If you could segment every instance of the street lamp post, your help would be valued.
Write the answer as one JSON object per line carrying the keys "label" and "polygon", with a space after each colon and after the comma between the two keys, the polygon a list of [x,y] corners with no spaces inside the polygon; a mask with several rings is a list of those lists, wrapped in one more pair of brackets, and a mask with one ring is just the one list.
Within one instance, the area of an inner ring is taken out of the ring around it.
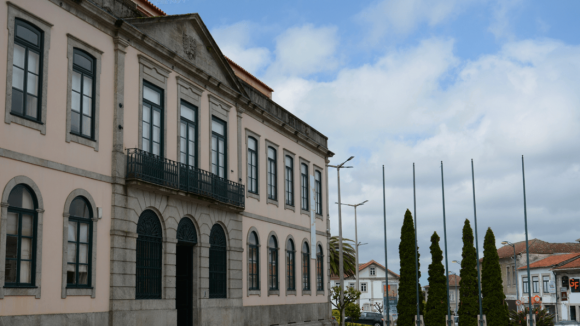
{"label": "street lamp post", "polygon": [[[512,243],[508,241],[503,241],[502,244],[504,245],[508,245],[513,247],[514,254],[514,258],[515,266],[514,268],[516,277],[515,284],[516,282],[516,298],[519,302],[519,282],[517,278],[518,271],[517,268],[517,259],[515,247],[515,244]],[[516,309],[519,310],[519,308],[517,305]],[[509,274],[508,277],[509,279]]]}
{"label": "street lamp post", "polygon": [[[526,252],[526,253],[528,284],[529,286],[531,282],[530,270],[529,249],[528,234],[527,211],[526,197],[525,176],[524,157],[522,154],[522,167],[523,189],[524,208],[525,228]],[[534,321],[532,315],[533,315],[532,308],[532,300],[531,291],[530,287],[528,288],[529,302],[528,300],[529,306],[529,325],[534,326]]]}
{"label": "street lamp post", "polygon": [[481,284],[481,280],[480,263],[479,259],[478,236],[477,220],[476,205],[475,189],[474,178],[474,168],[473,159],[471,159],[472,177],[473,196],[474,218],[475,235],[476,251],[477,264],[478,282],[478,295],[479,309],[478,326],[485,326],[485,321],[483,313],[482,305]]}
{"label": "street lamp post", "polygon": [[[340,177],[340,168],[352,168],[352,166],[344,166],[344,164],[354,158],[354,156],[351,156],[344,162],[338,165],[328,165],[328,167],[337,168],[338,197],[339,211],[338,215],[339,221],[339,266],[340,288],[340,305],[342,306],[344,303],[344,275],[343,260],[342,231],[341,208]],[[341,312],[341,326],[345,326],[344,315],[344,308]]]}
{"label": "street lamp post", "polygon": [[[443,163],[441,160],[441,170],[442,192],[442,200],[443,214],[444,232],[445,262],[445,266],[447,274],[447,279],[449,280],[448,259],[447,243],[446,230],[446,221],[445,206],[444,183]],[[450,326],[454,324],[450,317],[450,313],[449,286],[449,281],[447,283],[447,293],[446,291],[447,299],[447,314],[448,318],[447,322],[448,326]]]}
{"label": "street lamp post", "polygon": [[[340,204],[342,205],[354,207],[355,215],[355,241],[356,247],[355,245],[356,273],[356,288],[359,292],[360,291],[359,280],[359,267],[358,248],[359,246],[357,228],[357,210],[356,210],[358,206],[361,206],[367,202],[369,200],[365,200],[364,202],[357,204]],[[357,301],[357,303],[360,308],[360,297]]]}

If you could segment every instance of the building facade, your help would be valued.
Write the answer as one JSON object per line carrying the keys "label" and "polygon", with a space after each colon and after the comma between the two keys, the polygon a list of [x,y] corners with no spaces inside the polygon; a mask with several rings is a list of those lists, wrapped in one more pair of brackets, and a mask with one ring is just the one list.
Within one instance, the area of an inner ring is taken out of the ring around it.
{"label": "building facade", "polygon": [[0,53],[0,81],[0,102],[5,103],[4,123],[0,125],[0,325],[284,325],[288,324],[319,325],[330,324],[329,284],[327,162],[332,155],[325,136],[271,100],[271,89],[224,56],[198,14],[168,16],[146,0],[15,0],[0,3],[0,17],[7,17],[0,41],[7,46]]}
{"label": "building facade", "polygon": [[[385,267],[373,260],[363,264],[359,264],[359,290],[361,291],[360,302],[361,311],[374,312],[379,312],[379,307],[384,313],[385,299],[385,280],[386,278]],[[396,320],[397,315],[396,308],[398,293],[399,275],[389,270],[388,290],[390,301],[391,320]],[[349,287],[356,288],[356,276],[352,276],[344,279],[345,289]],[[338,286],[340,282],[338,277],[332,276],[331,286]]]}
{"label": "building facade", "polygon": [[[518,277],[516,267],[527,266],[526,251],[526,244],[524,240],[510,245],[505,245],[497,249],[502,273],[502,280],[504,293],[506,296],[506,301],[510,310],[517,310],[516,300],[518,299],[517,292],[518,286],[516,285]],[[530,264],[555,254],[576,253],[580,252],[580,243],[551,243],[543,241],[539,239],[533,239],[529,241]],[[514,259],[514,250],[516,259]],[[519,291],[522,291],[520,287]]]}

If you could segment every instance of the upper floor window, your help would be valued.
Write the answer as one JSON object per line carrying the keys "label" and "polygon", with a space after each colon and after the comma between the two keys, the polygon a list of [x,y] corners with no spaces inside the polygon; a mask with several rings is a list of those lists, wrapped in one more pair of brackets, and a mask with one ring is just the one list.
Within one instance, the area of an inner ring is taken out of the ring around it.
{"label": "upper floor window", "polygon": [[13,61],[12,90],[12,96],[11,113],[31,120],[40,121],[41,117],[40,109],[41,105],[41,88],[42,72],[43,32],[39,29],[31,24],[19,19],[15,19],[15,26]]}
{"label": "upper floor window", "polygon": [[6,225],[6,241],[5,284],[6,287],[30,286],[35,286],[35,273],[37,225],[37,202],[32,192],[24,185],[18,185],[9,193],[8,204],[9,204]]}
{"label": "upper floor window", "polygon": [[534,276],[532,277],[533,287],[533,292],[535,293],[539,293],[539,278],[538,276]]}
{"label": "upper floor window", "polygon": [[144,82],[143,89],[143,110],[142,133],[142,149],[156,155],[162,156],[163,148],[162,150],[163,138],[162,132],[163,118],[163,90],[148,83]]}
{"label": "upper floor window", "polygon": [[509,286],[511,285],[510,280],[511,279],[510,268],[511,267],[507,266],[507,274],[506,272],[507,278],[506,276],[507,280],[507,285]]}
{"label": "upper floor window", "polygon": [[548,276],[544,276],[542,277],[543,285],[543,292],[545,293],[549,293],[549,285],[550,277]]}
{"label": "upper floor window", "polygon": [[286,205],[293,206],[294,206],[294,199],[293,186],[294,188],[293,179],[293,174],[294,176],[293,167],[293,158],[286,154],[285,159],[285,200]]}
{"label": "upper floor window", "polygon": [[268,155],[267,162],[268,160],[267,171],[267,181],[268,199],[277,200],[277,172],[276,166],[277,162],[276,157],[276,150],[269,146],[267,151]]}
{"label": "upper floor window", "polygon": [[78,49],[74,49],[73,54],[73,65],[71,95],[71,133],[84,137],[94,139],[94,106],[95,70],[95,59],[87,53]]}
{"label": "upper floor window", "polygon": [[322,193],[321,172],[319,171],[315,171],[315,198],[316,210],[316,214],[321,215],[322,215]]}
{"label": "upper floor window", "polygon": [[301,167],[301,209],[307,211],[309,208],[309,202],[308,204],[309,197],[308,172],[308,166],[302,162]]}
{"label": "upper floor window", "polygon": [[317,247],[317,257],[316,261],[317,267],[317,291],[324,291],[324,286],[323,282],[324,280],[323,275],[324,271],[323,264],[323,252],[322,248],[319,244]]}
{"label": "upper floor window", "polygon": [[256,234],[253,230],[250,234],[249,241],[248,266],[248,274],[249,290],[259,290],[259,244],[258,239]]}
{"label": "upper floor window", "polygon": [[278,248],[276,238],[272,235],[269,240],[268,247],[268,270],[269,290],[278,290]]}
{"label": "upper floor window", "polygon": [[72,202],[69,211],[70,214],[68,222],[67,279],[67,287],[91,287],[91,267],[92,261],[91,257],[92,249],[92,230],[93,226],[92,219],[92,209],[87,200],[83,197],[76,197]]}
{"label": "upper floor window", "polygon": [[527,277],[523,277],[522,279],[523,283],[523,293],[529,293],[529,282]]}
{"label": "upper floor window", "polygon": [[286,246],[286,265],[287,283],[287,290],[294,291],[295,289],[295,251],[294,244],[292,239],[288,239]]}
{"label": "upper floor window", "polygon": [[363,292],[367,292],[367,283],[361,283],[361,286],[360,291]]}
{"label": "upper floor window", "polygon": [[212,117],[212,141],[211,139],[212,156],[211,160],[212,164],[212,173],[222,178],[226,178],[226,153],[227,149],[226,132],[226,123],[223,121],[215,117]]}
{"label": "upper floor window", "polygon": [[182,100],[180,110],[181,110],[180,125],[180,162],[190,166],[197,167],[197,109],[198,108]]}
{"label": "upper floor window", "polygon": [[248,191],[257,194],[258,192],[258,166],[257,151],[258,145],[256,139],[253,137],[248,137],[248,159],[247,157],[248,165]]}
{"label": "upper floor window", "polygon": [[302,280],[303,290],[308,291],[310,290],[310,255],[309,246],[307,242],[304,242],[302,248]]}
{"label": "upper floor window", "polygon": [[371,276],[375,276],[376,275],[376,271],[375,267],[371,267],[370,270],[370,274]]}

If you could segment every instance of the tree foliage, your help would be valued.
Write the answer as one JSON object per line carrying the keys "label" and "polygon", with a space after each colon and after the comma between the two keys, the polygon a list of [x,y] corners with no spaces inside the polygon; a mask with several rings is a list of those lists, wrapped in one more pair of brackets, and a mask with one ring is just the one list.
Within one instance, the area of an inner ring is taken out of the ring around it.
{"label": "tree foliage", "polygon": [[340,286],[338,285],[331,288],[331,302],[334,307],[338,310],[341,317],[344,310],[352,303],[356,302],[360,298],[361,292],[357,290],[352,287],[348,287],[344,292],[344,299],[341,305],[340,298]]}
{"label": "tree foliage", "polygon": [[443,258],[443,254],[439,244],[440,238],[436,232],[434,232],[431,238],[431,244],[430,249],[432,257],[432,262],[429,266],[428,272],[429,292],[424,320],[426,326],[441,326],[445,325],[445,317],[447,313],[447,280],[445,276],[445,269],[442,262]]}
{"label": "tree foliage", "polygon": [[345,309],[345,317],[349,317],[352,322],[357,322],[361,315],[360,306],[353,302],[349,304],[348,304]]}
{"label": "tree foliage", "polygon": [[[399,246],[400,266],[399,293],[399,300],[397,304],[398,315],[397,326],[412,326],[417,310],[417,298],[416,287],[418,281],[416,277],[415,242],[415,230],[412,213],[407,209],[404,218],[403,225],[401,231],[401,241]],[[420,314],[422,314],[423,306],[423,298],[420,298]],[[421,276],[419,264],[419,280]],[[419,254],[416,259],[419,259]],[[419,288],[421,288],[419,283]]]}
{"label": "tree foliage", "polygon": [[[554,326],[555,322],[554,321],[554,315],[549,314],[548,309],[539,309],[539,307],[535,307],[532,311],[535,316],[536,322],[535,326]],[[510,321],[509,326],[523,326],[527,325],[527,319],[529,316],[529,308],[525,307],[525,311],[521,311],[517,312],[514,310],[510,311]]]}
{"label": "tree foliage", "polygon": [[[347,238],[343,238],[343,266],[345,277],[349,277],[356,274],[356,253],[353,245],[350,244],[355,242]],[[330,252],[330,270],[332,275],[339,275],[339,238],[336,236],[332,236],[330,239],[330,244],[329,248]]]}
{"label": "tree foliage", "polygon": [[491,228],[488,228],[484,241],[484,256],[482,264],[482,271],[481,280],[483,300],[483,311],[486,316],[488,325],[501,326],[509,326],[509,314],[505,304],[505,296],[503,292],[503,288],[501,270],[499,259],[495,242],[495,237]]}
{"label": "tree foliage", "polygon": [[463,245],[459,287],[460,285],[460,305],[458,310],[459,320],[459,325],[466,326],[477,326],[477,316],[479,313],[478,288],[477,279],[477,257],[474,245],[474,235],[469,220],[466,219],[463,230]]}

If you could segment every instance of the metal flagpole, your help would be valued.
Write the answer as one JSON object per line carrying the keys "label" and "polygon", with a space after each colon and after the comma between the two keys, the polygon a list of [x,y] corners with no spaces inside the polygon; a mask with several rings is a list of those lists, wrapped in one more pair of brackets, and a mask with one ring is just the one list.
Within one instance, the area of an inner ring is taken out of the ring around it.
{"label": "metal flagpole", "polygon": [[[524,206],[525,228],[526,245],[527,265],[528,286],[529,302],[529,324],[527,325],[533,326],[532,311],[532,301],[530,285],[531,283],[530,271],[529,260],[529,246],[528,237],[527,214],[526,194],[525,187],[525,176],[524,161],[524,157],[522,154],[522,166],[523,188]],[[517,271],[516,274],[517,276]]]}
{"label": "metal flagpole", "polygon": [[446,281],[447,289],[447,309],[448,315],[447,313],[448,318],[447,323],[449,326],[453,326],[454,322],[450,314],[450,308],[449,285],[449,280],[448,257],[447,248],[446,225],[445,203],[444,190],[444,180],[443,167],[443,163],[441,160],[441,170],[442,192],[443,215],[444,230],[444,234],[445,256],[445,263],[447,282]]}
{"label": "metal flagpole", "polygon": [[414,205],[415,239],[415,246],[416,268],[416,303],[417,307],[416,324],[417,326],[421,326],[420,310],[419,299],[419,288],[418,265],[418,250],[417,248],[418,244],[417,237],[417,224],[416,207],[416,203],[415,170],[415,163],[413,163],[413,185]]}
{"label": "metal flagpole", "polygon": [[388,268],[388,264],[387,241],[387,237],[386,214],[386,210],[385,187],[385,179],[384,164],[383,166],[383,200],[384,222],[384,238],[385,254],[386,284],[385,282],[386,302],[386,326],[390,326],[390,309],[389,296],[388,289],[389,291],[389,286],[388,279],[389,281]]}
{"label": "metal flagpole", "polygon": [[484,320],[482,308],[481,283],[480,263],[479,259],[478,240],[477,222],[476,205],[475,193],[474,176],[474,170],[473,159],[471,159],[472,177],[473,196],[474,212],[475,234],[476,249],[477,261],[478,283],[478,288],[479,310],[480,314],[479,315],[479,319],[478,324],[482,326],[485,325]]}

